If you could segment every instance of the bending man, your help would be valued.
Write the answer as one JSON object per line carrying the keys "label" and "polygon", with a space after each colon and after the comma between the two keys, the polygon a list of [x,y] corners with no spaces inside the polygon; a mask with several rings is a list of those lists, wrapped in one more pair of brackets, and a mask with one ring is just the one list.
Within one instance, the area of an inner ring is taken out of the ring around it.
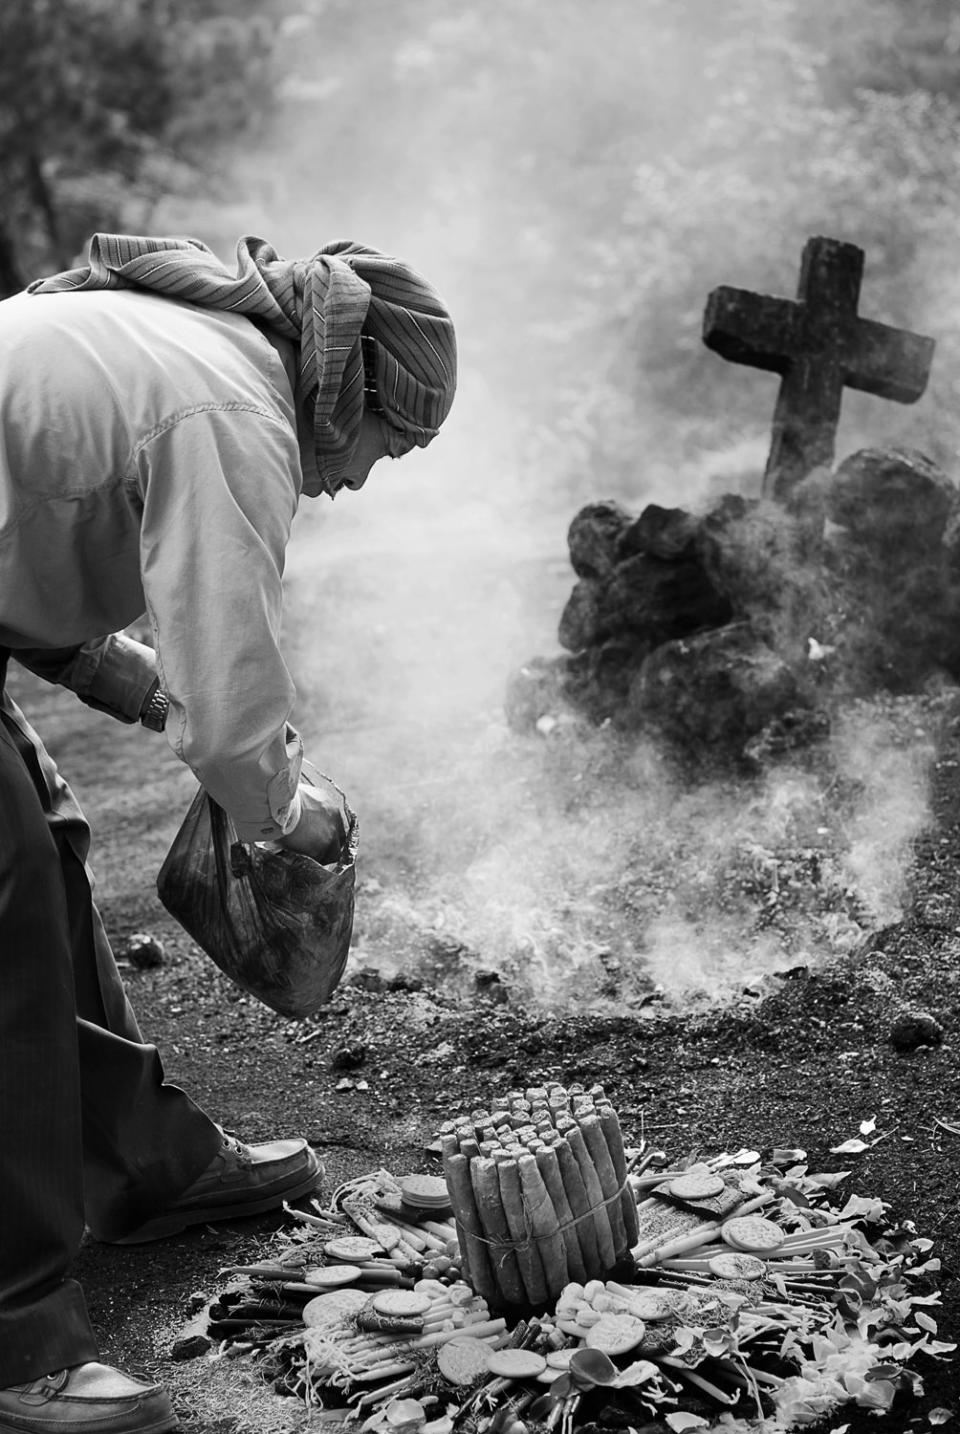
{"label": "bending man", "polygon": [[[42,281],[0,305],[0,1133],[0,1430],[36,1434],[68,1426],[76,1434],[168,1430],[176,1422],[165,1392],[101,1364],[80,1288],[68,1275],[85,1226],[102,1242],[143,1243],[210,1220],[258,1212],[307,1193],[319,1179],[318,1161],[302,1139],[242,1146],[164,1076],[158,1054],[141,1036],[91,896],[86,821],[39,739],[4,689],[11,658],[74,690],[88,705],[160,730],[249,842],[271,840],[324,861],[337,854],[343,813],[300,779],[302,743],[289,721],[296,693],[278,646],[284,554],[299,497],[362,486],[374,461],[429,444],[450,409],[457,361],[452,323],[436,291],[404,263],[350,242],[328,246],[306,261],[286,262],[262,239],[241,240],[235,274],[198,242],[97,235],[85,267]],[[121,635],[145,610],[153,627],[153,649]]]}

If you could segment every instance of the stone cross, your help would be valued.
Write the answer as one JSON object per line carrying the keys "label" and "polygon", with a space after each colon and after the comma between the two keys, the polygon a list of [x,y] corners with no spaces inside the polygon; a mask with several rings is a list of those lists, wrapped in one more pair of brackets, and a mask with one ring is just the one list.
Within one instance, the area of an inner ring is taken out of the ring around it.
{"label": "stone cross", "polygon": [[783,499],[815,467],[832,463],[843,390],[847,386],[904,403],[915,402],[925,391],[935,345],[934,340],[857,316],[865,253],[856,246],[825,237],[813,237],[805,244],[796,301],[724,286],[709,294],[704,315],[703,339],[707,346],[729,360],[783,375],[774,415],[772,441],[764,477],[763,494]]}

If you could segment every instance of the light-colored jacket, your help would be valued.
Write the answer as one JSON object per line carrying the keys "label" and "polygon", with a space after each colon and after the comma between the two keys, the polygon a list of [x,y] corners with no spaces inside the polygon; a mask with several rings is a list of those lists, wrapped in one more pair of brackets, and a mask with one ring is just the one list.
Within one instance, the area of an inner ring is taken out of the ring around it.
{"label": "light-colored jacket", "polygon": [[154,676],[149,649],[112,636],[147,612],[152,626],[158,674],[171,703],[166,732],[173,749],[231,816],[244,840],[276,838],[299,818],[300,738],[288,724],[296,691],[279,649],[284,555],[302,484],[289,357],[248,319],[136,291],[19,295],[0,304],[0,646],[97,704],[134,718]]}

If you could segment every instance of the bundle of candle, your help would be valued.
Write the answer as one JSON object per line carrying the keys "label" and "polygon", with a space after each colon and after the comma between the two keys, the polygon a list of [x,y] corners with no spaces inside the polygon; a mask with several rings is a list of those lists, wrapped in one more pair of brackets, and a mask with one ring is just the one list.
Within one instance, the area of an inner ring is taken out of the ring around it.
{"label": "bundle of candle", "polygon": [[636,1205],[627,1177],[627,1163],[618,1117],[601,1087],[553,1084],[510,1091],[471,1113],[469,1121],[445,1123],[440,1133],[443,1170],[455,1216],[464,1275],[493,1309],[541,1310],[572,1280],[582,1281],[606,1275],[628,1261],[638,1233]]}

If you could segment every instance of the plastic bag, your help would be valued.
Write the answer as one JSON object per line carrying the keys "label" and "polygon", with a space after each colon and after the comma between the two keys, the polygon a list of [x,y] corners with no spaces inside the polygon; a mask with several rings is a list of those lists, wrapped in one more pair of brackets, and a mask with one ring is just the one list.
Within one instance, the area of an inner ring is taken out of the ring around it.
{"label": "plastic bag", "polygon": [[280,848],[270,849],[239,841],[230,818],[200,787],[159,871],[156,890],[164,906],[231,980],[279,1014],[295,1018],[306,1017],[327,1002],[342,976],[349,950],[353,924],[358,823],[340,791],[327,778],[311,773],[308,779],[316,786],[329,788],[343,799],[347,822],[337,863],[325,866],[303,854]]}

